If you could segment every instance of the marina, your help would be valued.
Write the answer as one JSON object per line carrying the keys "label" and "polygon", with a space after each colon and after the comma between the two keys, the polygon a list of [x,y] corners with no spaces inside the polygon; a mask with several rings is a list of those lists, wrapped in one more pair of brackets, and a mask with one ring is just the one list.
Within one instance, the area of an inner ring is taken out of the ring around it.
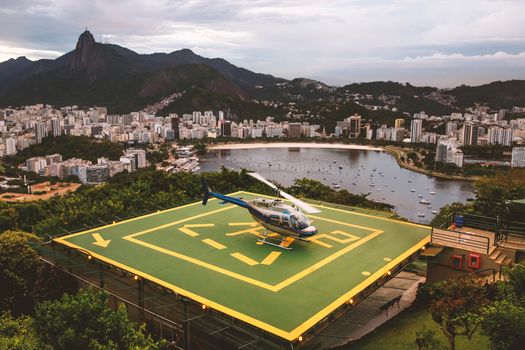
{"label": "marina", "polygon": [[[277,182],[284,186],[291,186],[296,178],[306,178],[315,179],[336,190],[346,190],[355,194],[368,194],[369,199],[391,204],[399,215],[415,222],[429,223],[443,205],[455,202],[465,202],[473,196],[473,186],[471,182],[438,179],[422,174],[413,172],[399,167],[394,158],[389,154],[375,150],[320,148],[279,148],[275,147],[267,148],[233,149],[210,150],[206,156],[200,157],[200,172],[217,171],[223,166],[229,169],[239,170],[243,168],[257,172],[269,179]],[[427,194],[432,197],[432,204],[430,209],[418,202]],[[425,214],[421,217],[418,212]]]}

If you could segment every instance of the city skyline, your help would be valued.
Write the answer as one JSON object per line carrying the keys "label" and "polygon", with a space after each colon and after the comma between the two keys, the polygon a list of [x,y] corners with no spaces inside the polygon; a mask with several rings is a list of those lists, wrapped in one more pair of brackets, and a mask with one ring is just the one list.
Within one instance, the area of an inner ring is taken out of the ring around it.
{"label": "city skyline", "polygon": [[302,77],[317,79],[332,85],[342,85],[353,82],[381,80],[407,81],[413,84],[451,87],[462,84],[476,85],[492,81],[525,78],[525,24],[519,19],[525,5],[518,1],[464,1],[459,4],[445,1],[422,4],[416,1],[378,1],[371,4],[361,1],[342,2],[330,1],[305,5],[297,1],[234,1],[220,4],[203,1],[141,2],[117,1],[110,4],[96,1],[79,4],[66,0],[8,1],[4,2],[0,17],[4,26],[0,41],[0,62],[23,55],[31,59],[55,58],[71,50],[79,33],[86,27],[92,31],[98,41],[114,43],[142,53],[167,52],[188,48],[205,57],[222,57],[234,64],[258,72],[267,73],[288,79]]}

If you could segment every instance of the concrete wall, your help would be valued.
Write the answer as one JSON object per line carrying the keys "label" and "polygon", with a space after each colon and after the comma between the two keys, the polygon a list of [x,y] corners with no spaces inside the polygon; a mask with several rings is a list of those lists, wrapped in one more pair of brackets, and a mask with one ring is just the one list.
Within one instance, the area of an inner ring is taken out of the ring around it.
{"label": "concrete wall", "polygon": [[[500,265],[495,263],[487,254],[473,253],[469,251],[457,248],[445,247],[441,253],[434,257],[429,257],[427,267],[427,282],[433,282],[467,275],[472,272],[493,268],[498,274],[500,271]],[[469,254],[478,254],[480,257],[480,263],[479,268],[475,269],[468,267],[468,258]],[[463,263],[460,269],[456,269],[453,267],[452,260],[453,255],[458,255],[463,256]],[[482,274],[490,275],[492,271],[487,271]]]}

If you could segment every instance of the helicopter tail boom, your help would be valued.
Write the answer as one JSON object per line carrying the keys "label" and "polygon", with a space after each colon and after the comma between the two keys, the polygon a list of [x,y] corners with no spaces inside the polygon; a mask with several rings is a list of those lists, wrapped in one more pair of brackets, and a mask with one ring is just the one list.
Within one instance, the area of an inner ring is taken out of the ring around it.
{"label": "helicopter tail boom", "polygon": [[204,178],[202,176],[201,180],[202,184],[203,198],[202,205],[206,205],[210,197],[213,197],[219,199],[223,201],[224,202],[220,204],[229,203],[233,204],[246,208],[250,208],[250,207],[247,202],[240,198],[236,198],[218,193],[215,193],[211,191]]}

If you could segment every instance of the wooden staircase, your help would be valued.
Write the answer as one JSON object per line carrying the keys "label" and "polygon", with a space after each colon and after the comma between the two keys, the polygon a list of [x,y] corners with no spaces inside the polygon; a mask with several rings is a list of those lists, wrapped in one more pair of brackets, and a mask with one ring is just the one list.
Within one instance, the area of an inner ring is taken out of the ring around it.
{"label": "wooden staircase", "polygon": [[509,258],[499,247],[495,246],[491,246],[489,250],[489,258],[492,259],[496,263],[500,265],[504,265],[510,267],[514,265],[513,259]]}

